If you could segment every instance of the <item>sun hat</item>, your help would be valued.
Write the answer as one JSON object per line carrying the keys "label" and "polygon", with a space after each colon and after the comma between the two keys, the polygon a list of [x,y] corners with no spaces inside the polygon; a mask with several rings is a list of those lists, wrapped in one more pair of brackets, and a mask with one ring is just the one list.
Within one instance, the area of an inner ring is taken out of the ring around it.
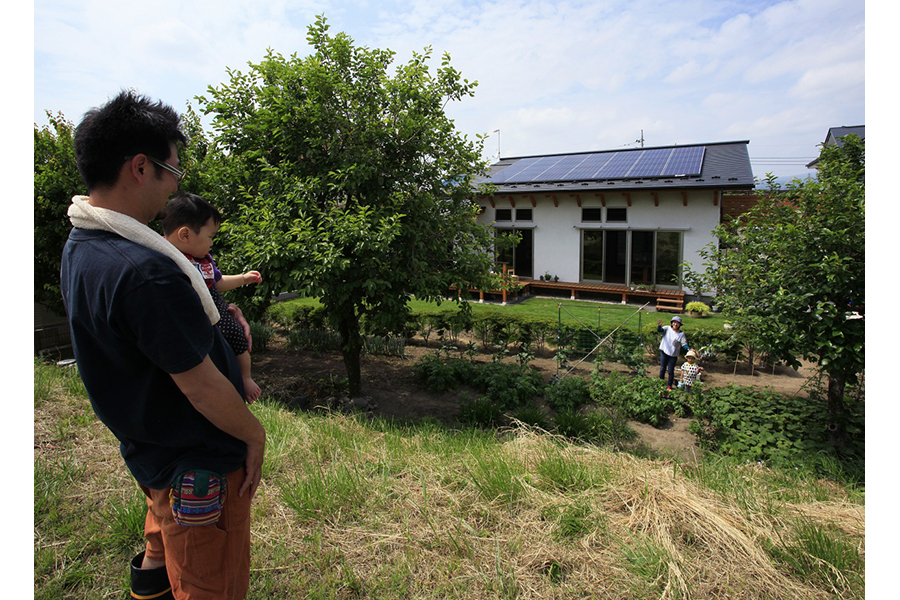
{"label": "sun hat", "polygon": [[697,352],[693,349],[689,349],[686,354],[686,357],[690,357],[692,356],[696,358],[700,358]]}
{"label": "sun hat", "polygon": [[679,316],[673,316],[670,322],[676,322],[684,324],[683,323],[682,318]]}

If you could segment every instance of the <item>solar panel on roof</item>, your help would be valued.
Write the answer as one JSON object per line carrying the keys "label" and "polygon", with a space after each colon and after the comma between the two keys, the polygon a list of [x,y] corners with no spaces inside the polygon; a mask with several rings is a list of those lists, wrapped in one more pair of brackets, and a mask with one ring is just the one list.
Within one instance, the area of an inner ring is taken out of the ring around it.
{"label": "solar panel on roof", "polygon": [[519,183],[661,177],[682,175],[695,176],[700,174],[705,150],[704,146],[657,148],[601,152],[596,153],[522,158],[490,178],[492,183]]}
{"label": "solar panel on roof", "polygon": [[662,172],[671,155],[673,149],[651,149],[641,153],[639,158],[627,176],[642,177],[648,177],[659,176]]}
{"label": "solar panel on roof", "polygon": [[610,161],[612,157],[612,153],[597,153],[588,155],[576,166],[571,169],[568,175],[571,180],[589,179],[603,166]]}
{"label": "solar panel on roof", "polygon": [[517,161],[496,174],[491,176],[491,181],[494,183],[499,183],[525,181],[516,177],[521,173],[540,159],[538,158],[525,158]]}
{"label": "solar panel on roof", "polygon": [[569,179],[568,175],[576,166],[584,160],[584,155],[569,155],[571,156],[562,157],[554,164],[548,167],[545,171],[540,174],[540,180],[546,180],[559,181]]}
{"label": "solar panel on roof", "polygon": [[702,163],[705,147],[686,147],[684,148],[673,148],[679,152],[673,153],[666,170],[666,175],[699,175]]}
{"label": "solar panel on roof", "polygon": [[613,157],[596,172],[591,179],[599,179],[624,178],[639,157],[640,153],[632,151],[622,151],[615,153]]}

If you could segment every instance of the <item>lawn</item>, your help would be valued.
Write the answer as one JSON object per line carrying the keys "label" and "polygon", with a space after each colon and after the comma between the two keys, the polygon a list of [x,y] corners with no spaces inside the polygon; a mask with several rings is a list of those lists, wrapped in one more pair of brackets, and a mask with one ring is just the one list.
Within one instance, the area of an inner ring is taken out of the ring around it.
{"label": "lawn", "polygon": [[[627,320],[628,330],[637,331],[638,323],[645,327],[661,319],[666,325],[676,313],[664,313],[646,309],[637,314],[641,306],[581,301],[562,300],[554,298],[532,297],[523,301],[504,306],[497,303],[487,303],[469,302],[474,313],[499,311],[512,315],[527,316],[554,322],[560,320],[571,323],[577,320],[589,327],[614,328]],[[722,315],[713,313],[704,318],[693,318],[684,313],[679,315],[683,319],[685,331],[698,330],[721,330],[726,322]],[[458,309],[458,304],[451,300],[444,301],[440,304],[413,299],[409,303],[410,309],[415,313],[454,312]],[[319,301],[314,298],[298,298],[284,302],[288,306],[319,306]]]}

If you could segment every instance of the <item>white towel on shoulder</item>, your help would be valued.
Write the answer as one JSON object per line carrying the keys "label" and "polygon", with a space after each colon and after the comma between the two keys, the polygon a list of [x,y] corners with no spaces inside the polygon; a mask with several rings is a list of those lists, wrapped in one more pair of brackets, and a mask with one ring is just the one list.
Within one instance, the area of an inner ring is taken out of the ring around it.
{"label": "white towel on shoulder", "polygon": [[73,226],[84,229],[101,230],[114,233],[137,244],[155,250],[172,259],[176,264],[189,278],[203,305],[204,309],[212,324],[217,323],[220,317],[207,287],[198,269],[174,246],[146,225],[122,213],[90,205],[86,196],[74,196],[67,214]]}

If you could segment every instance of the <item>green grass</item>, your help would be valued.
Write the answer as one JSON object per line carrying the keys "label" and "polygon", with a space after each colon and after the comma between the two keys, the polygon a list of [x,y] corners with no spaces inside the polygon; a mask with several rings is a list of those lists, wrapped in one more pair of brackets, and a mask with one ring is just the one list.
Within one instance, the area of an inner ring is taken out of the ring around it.
{"label": "green grass", "polygon": [[[590,327],[615,327],[634,315],[627,327],[630,331],[637,331],[638,315],[633,314],[641,307],[637,305],[620,305],[605,303],[566,300],[538,297],[533,297],[520,302],[504,306],[494,303],[486,303],[470,302],[473,313],[499,311],[512,315],[525,316],[556,322],[561,318],[563,322],[572,323],[579,321]],[[456,313],[458,305],[454,300],[444,300],[439,305],[435,302],[427,302],[411,298],[408,304],[413,313],[433,313],[437,312]],[[681,313],[684,324],[684,330],[689,333],[693,329],[722,329],[726,321],[721,314],[711,314],[705,318],[693,318]],[[290,312],[291,308],[303,306],[317,307],[322,305],[316,298],[297,298],[279,304],[285,305],[274,309],[279,313]],[[642,325],[655,327],[657,320],[661,319],[667,325],[674,313],[658,313],[645,310],[640,316]]]}
{"label": "green grass", "polygon": [[[404,423],[319,412],[301,414],[263,397],[251,407],[269,434],[263,481],[253,504],[250,600],[277,598],[408,598],[473,600],[485,598],[694,598],[700,600],[725,597],[773,600],[814,597],[864,598],[865,498],[842,484],[728,461],[693,466],[638,457],[526,429],[485,430],[445,427],[432,420]],[[90,414],[89,404],[65,370],[35,364],[36,378],[42,377],[35,409],[34,596],[38,598],[118,598],[127,596],[127,562],[141,547],[142,496],[123,466],[114,437]]]}

